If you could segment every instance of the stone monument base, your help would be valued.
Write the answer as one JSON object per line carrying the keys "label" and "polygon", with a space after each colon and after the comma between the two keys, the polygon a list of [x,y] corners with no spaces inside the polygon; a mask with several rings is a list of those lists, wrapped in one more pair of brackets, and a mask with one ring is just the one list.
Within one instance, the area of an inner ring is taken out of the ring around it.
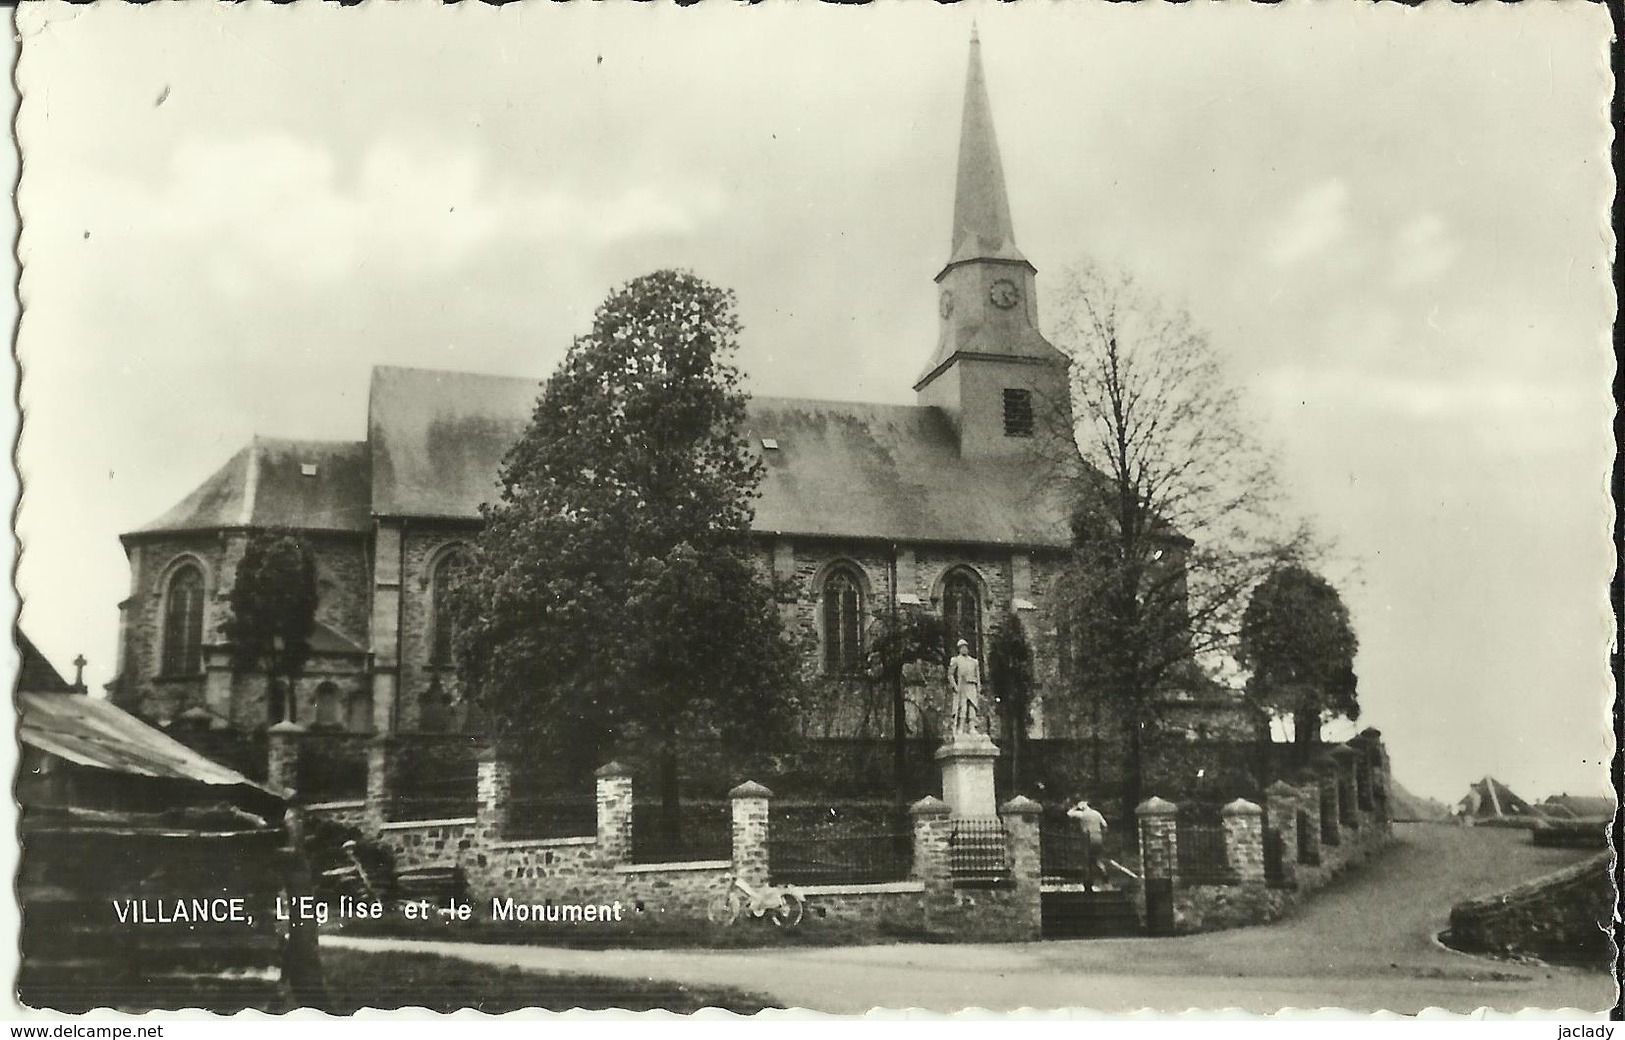
{"label": "stone monument base", "polygon": [[994,764],[1001,751],[986,734],[960,732],[936,751],[934,756],[941,770],[943,797],[954,817],[994,817],[997,813],[994,773]]}

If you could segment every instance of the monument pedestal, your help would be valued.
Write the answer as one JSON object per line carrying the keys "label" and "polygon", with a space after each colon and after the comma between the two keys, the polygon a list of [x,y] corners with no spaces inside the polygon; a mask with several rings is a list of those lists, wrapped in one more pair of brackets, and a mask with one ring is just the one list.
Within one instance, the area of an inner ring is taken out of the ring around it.
{"label": "monument pedestal", "polygon": [[980,733],[956,733],[951,740],[936,751],[934,756],[941,770],[943,797],[954,817],[995,817],[997,813],[994,773],[994,763],[1001,752],[990,738]]}

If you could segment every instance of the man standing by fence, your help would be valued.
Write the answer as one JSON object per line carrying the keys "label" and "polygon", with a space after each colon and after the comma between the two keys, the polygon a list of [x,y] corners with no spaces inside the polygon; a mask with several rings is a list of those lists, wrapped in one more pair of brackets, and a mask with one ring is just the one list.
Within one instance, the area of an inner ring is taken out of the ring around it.
{"label": "man standing by fence", "polygon": [[1098,882],[1104,878],[1104,834],[1108,826],[1105,818],[1084,799],[1080,799],[1066,815],[1079,821],[1085,840],[1086,887],[1092,891]]}

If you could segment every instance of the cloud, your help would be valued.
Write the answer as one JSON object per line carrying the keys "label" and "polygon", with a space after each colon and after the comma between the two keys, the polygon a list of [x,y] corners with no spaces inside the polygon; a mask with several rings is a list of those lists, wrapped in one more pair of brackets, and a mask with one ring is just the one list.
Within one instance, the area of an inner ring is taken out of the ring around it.
{"label": "cloud", "polygon": [[1302,195],[1278,224],[1265,250],[1265,257],[1273,266],[1282,267],[1294,264],[1323,252],[1348,234],[1351,226],[1349,210],[1350,193],[1346,181],[1333,178],[1310,189]]}
{"label": "cloud", "polygon": [[1455,263],[1461,251],[1459,243],[1451,236],[1444,220],[1434,212],[1418,216],[1407,224],[1397,233],[1390,273],[1391,283],[1398,288],[1434,281]]}
{"label": "cloud", "polygon": [[[128,264],[142,257],[205,255],[208,285],[233,299],[253,292],[257,279],[268,277],[315,286],[369,272],[439,278],[468,265],[474,253],[508,243],[557,244],[575,253],[644,237],[692,234],[724,210],[722,194],[713,188],[640,184],[581,188],[492,177],[479,152],[449,148],[424,151],[386,140],[371,144],[353,170],[342,170],[331,151],[287,134],[268,133],[231,140],[185,141],[173,152],[168,179],[156,187],[127,177],[92,174],[70,192],[90,208],[73,210],[76,227],[56,230],[71,239],[83,232]],[[64,211],[54,206],[41,216]]]}
{"label": "cloud", "polygon": [[1508,375],[1408,376],[1343,368],[1314,369],[1290,365],[1276,370],[1263,378],[1260,389],[1279,402],[1390,413],[1417,420],[1474,418],[1525,422],[1536,425],[1591,403],[1571,385],[1544,385]]}

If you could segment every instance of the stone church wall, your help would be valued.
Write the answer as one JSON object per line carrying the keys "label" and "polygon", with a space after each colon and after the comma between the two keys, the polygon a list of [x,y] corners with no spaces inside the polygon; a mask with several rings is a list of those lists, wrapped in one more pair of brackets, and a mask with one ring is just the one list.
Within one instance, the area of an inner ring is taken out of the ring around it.
{"label": "stone church wall", "polygon": [[169,719],[190,705],[203,701],[204,676],[161,677],[164,583],[185,560],[193,560],[202,567],[204,585],[203,644],[207,647],[224,616],[224,601],[219,597],[226,561],[226,539],[223,535],[205,533],[166,536],[134,542],[129,548],[132,577],[130,595],[121,606],[121,669],[112,698],[119,706],[148,718]]}
{"label": "stone church wall", "polygon": [[[195,706],[204,706],[242,729],[266,725],[268,717],[264,676],[233,674],[221,629],[231,614],[229,598],[247,541],[244,531],[168,535],[140,539],[129,546],[133,590],[122,608],[121,633],[123,652],[114,701],[143,717],[166,722]],[[311,535],[306,538],[317,560],[318,620],[364,647],[367,588],[365,540],[360,536]],[[165,589],[175,570],[189,560],[202,567],[205,599],[202,622],[203,670],[194,676],[161,676]],[[366,689],[364,657],[316,654],[308,663],[296,690],[301,721],[315,718],[315,688],[324,681],[333,681],[342,694]]]}
{"label": "stone church wall", "polygon": [[400,681],[396,728],[406,731],[456,729],[464,716],[455,669],[431,663],[435,610],[433,602],[433,571],[446,553],[469,541],[477,529],[470,524],[418,522],[408,526],[402,541],[404,562],[401,578]]}
{"label": "stone church wall", "polygon": [[[758,552],[758,562],[787,585],[782,606],[787,633],[801,648],[818,696],[803,722],[805,734],[816,737],[884,736],[890,735],[889,697],[877,706],[875,690],[861,678],[841,680],[823,677],[821,595],[823,579],[836,564],[849,563],[861,574],[865,596],[866,624],[891,602],[892,549],[879,543],[809,538],[781,538],[765,542]],[[993,547],[900,545],[896,562],[898,592],[918,599],[918,608],[940,615],[944,582],[957,569],[973,574],[981,587],[984,634],[1006,613],[1017,609],[1033,652],[1037,694],[1032,733],[1077,734],[1081,722],[1065,711],[1062,698],[1043,694],[1064,688],[1057,656],[1056,622],[1051,616],[1050,591],[1063,565],[1058,555],[1017,552]],[[911,732],[933,729],[949,711],[945,684],[928,678],[924,686],[914,686],[908,695]]]}
{"label": "stone church wall", "polygon": [[316,555],[318,590],[317,619],[362,648],[366,648],[370,606],[368,595],[370,571],[368,538],[357,536],[314,536],[308,540]]}

